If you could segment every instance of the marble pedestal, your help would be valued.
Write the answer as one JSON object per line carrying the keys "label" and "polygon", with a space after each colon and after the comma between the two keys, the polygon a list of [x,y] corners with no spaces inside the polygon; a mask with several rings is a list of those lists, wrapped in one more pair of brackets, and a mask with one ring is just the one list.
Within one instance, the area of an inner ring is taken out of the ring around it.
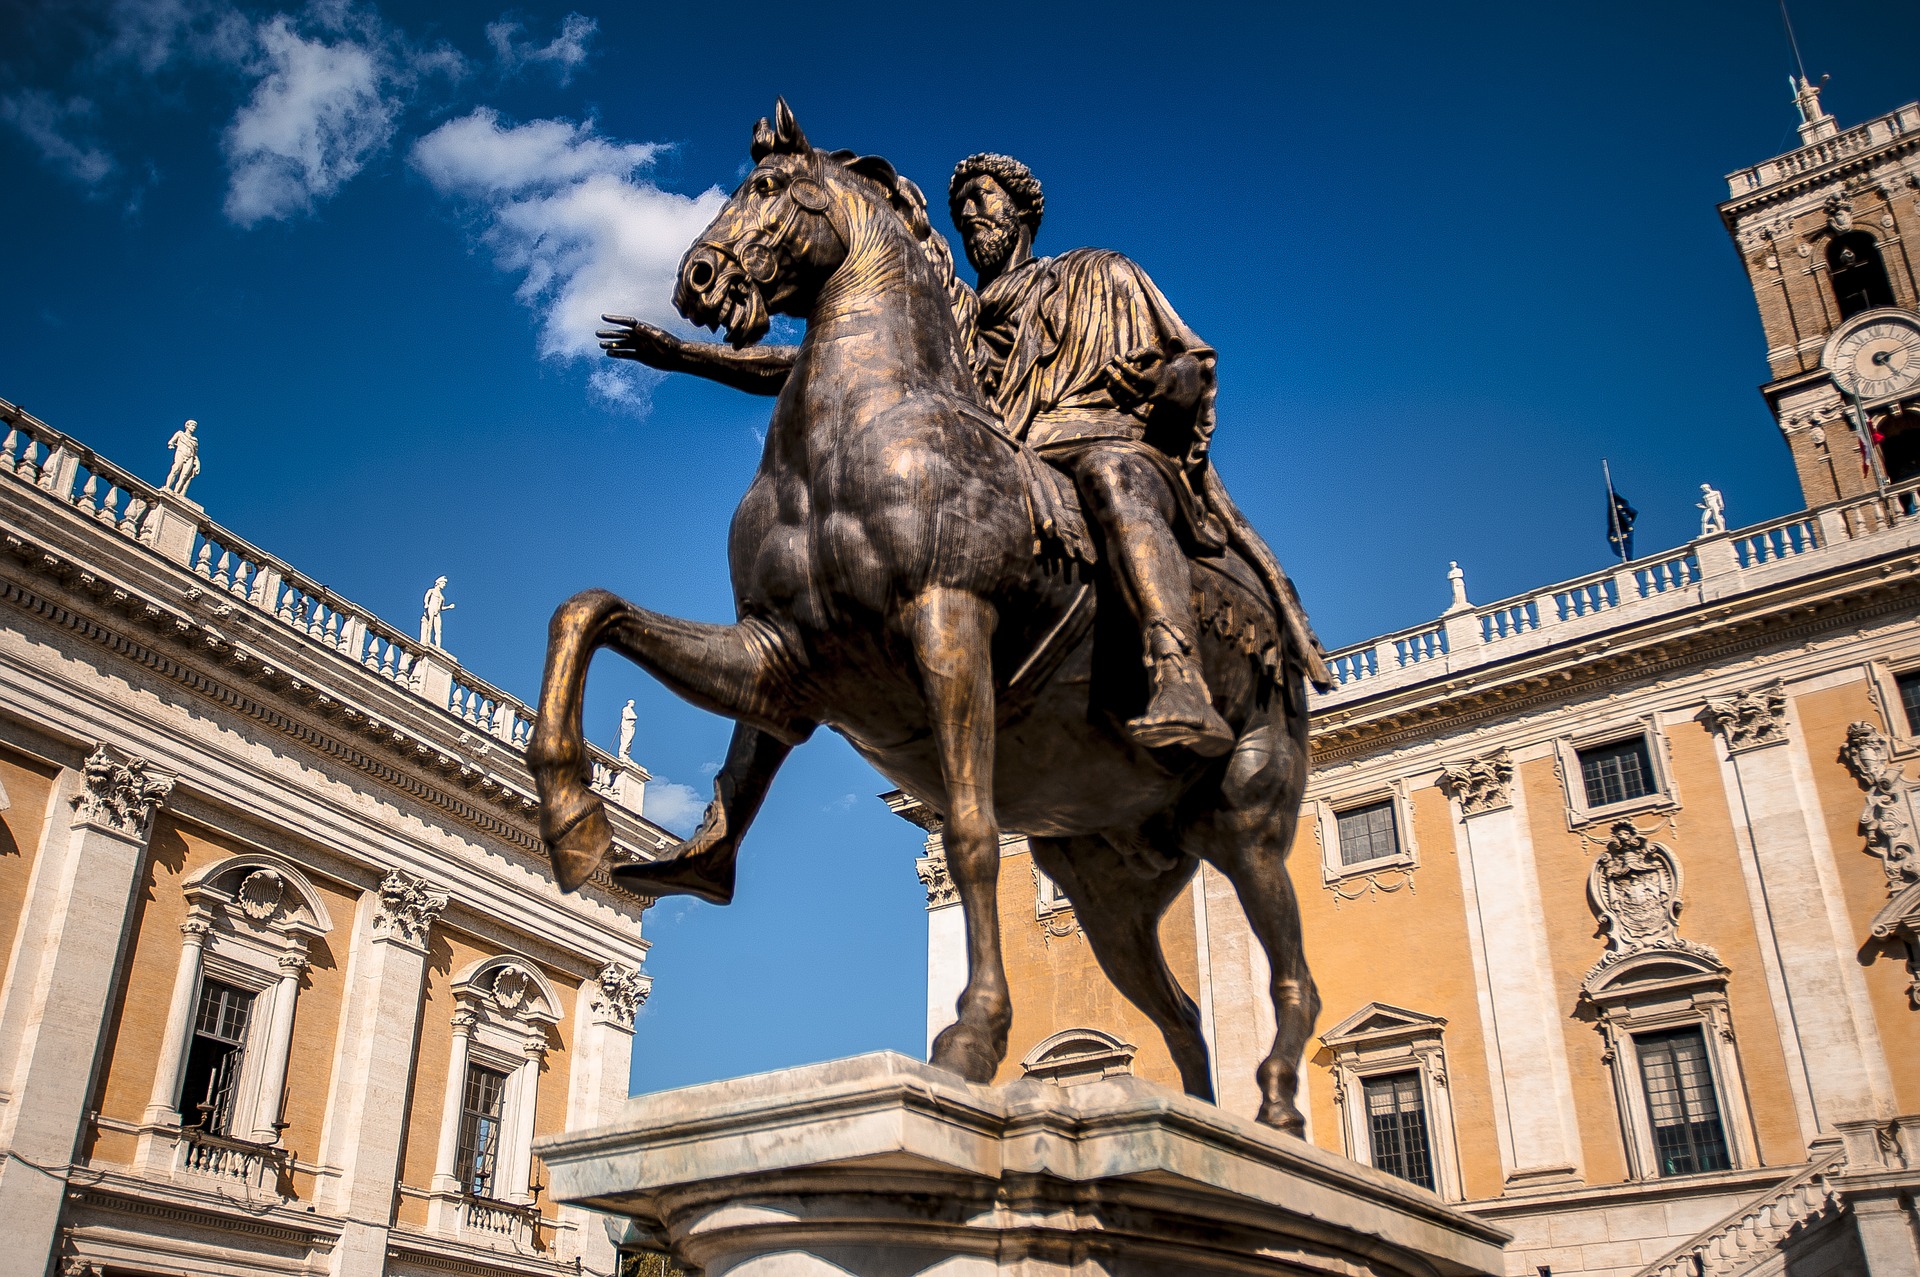
{"label": "marble pedestal", "polygon": [[633,1098],[615,1123],[541,1141],[554,1198],[628,1219],[630,1235],[710,1277],[909,1277],[918,1273],[948,1277],[1171,1277],[1175,1274],[1311,1274],[1315,1277],[1462,1277],[1500,1273],[1505,1231],[1447,1207],[1424,1190],[1136,1078],[1123,1076],[1066,1087],[1035,1081],[980,1087],[898,1054],[881,1053]]}

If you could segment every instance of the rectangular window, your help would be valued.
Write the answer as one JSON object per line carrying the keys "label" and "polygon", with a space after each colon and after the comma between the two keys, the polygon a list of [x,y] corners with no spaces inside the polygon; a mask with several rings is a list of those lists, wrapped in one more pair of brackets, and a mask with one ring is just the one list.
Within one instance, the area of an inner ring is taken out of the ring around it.
{"label": "rectangular window", "polygon": [[1896,681],[1902,706],[1904,711],[1909,735],[1920,736],[1920,669],[1897,676]]}
{"label": "rectangular window", "polygon": [[1577,751],[1588,807],[1598,808],[1625,802],[1657,792],[1649,749],[1644,735],[1629,739]]}
{"label": "rectangular window", "polygon": [[179,1100],[183,1125],[199,1127],[213,1134],[228,1134],[231,1123],[234,1095],[244,1051],[246,1034],[255,994],[211,979],[202,982]]}
{"label": "rectangular window", "polygon": [[1347,866],[1400,855],[1400,850],[1392,799],[1336,813],[1337,834],[1341,864]]}
{"label": "rectangular window", "polygon": [[470,1063],[464,1085],[456,1171],[465,1192],[478,1197],[498,1197],[497,1168],[507,1074]]}
{"label": "rectangular window", "polygon": [[1373,1167],[1432,1190],[1434,1181],[1425,1109],[1417,1070],[1363,1079],[1363,1092]]}
{"label": "rectangular window", "polygon": [[1702,1031],[1695,1027],[1634,1037],[1650,1117],[1659,1175],[1664,1177],[1730,1169],[1730,1159]]}

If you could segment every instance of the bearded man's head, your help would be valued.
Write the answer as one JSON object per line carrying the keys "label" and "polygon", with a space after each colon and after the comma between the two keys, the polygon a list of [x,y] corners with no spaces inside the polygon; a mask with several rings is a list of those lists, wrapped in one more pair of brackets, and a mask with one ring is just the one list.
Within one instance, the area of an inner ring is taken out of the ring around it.
{"label": "bearded man's head", "polygon": [[1039,182],[1025,165],[1008,156],[984,152],[969,157],[956,166],[949,187],[950,214],[963,237],[968,259],[978,272],[991,273],[1003,266],[1017,243],[1021,224],[1026,226],[1030,236],[1036,235],[1044,212],[1044,196]]}

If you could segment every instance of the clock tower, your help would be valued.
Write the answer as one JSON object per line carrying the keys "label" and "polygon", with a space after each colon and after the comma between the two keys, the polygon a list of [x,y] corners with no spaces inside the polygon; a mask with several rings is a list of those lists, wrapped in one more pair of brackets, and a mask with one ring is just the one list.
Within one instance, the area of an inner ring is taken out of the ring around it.
{"label": "clock tower", "polygon": [[1843,131],[1820,103],[1820,86],[1800,78],[1794,97],[1801,116],[1798,148],[1728,176],[1730,197],[1719,210],[1747,270],[1765,330],[1770,377],[1761,390],[1788,443],[1809,508],[1920,477],[1920,102]]}

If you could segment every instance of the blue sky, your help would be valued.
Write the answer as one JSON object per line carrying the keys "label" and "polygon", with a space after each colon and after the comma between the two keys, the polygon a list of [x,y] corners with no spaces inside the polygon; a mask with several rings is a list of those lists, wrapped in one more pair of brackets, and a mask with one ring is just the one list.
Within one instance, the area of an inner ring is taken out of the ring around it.
{"label": "blue sky", "polygon": [[[1599,459],[1641,511],[1642,553],[1690,536],[1698,483],[1722,486],[1736,525],[1792,510],[1798,490],[1756,387],[1766,374],[1751,295],[1714,210],[1728,173],[1792,146],[1791,61],[1774,2],[1213,6],[976,4],[960,13],[893,4],[668,6],[317,3],[283,8],[231,0],[0,4],[0,393],[156,481],[166,473],[165,439],[188,415],[200,420],[205,469],[193,492],[216,518],[388,618],[408,624],[434,575],[449,575],[448,645],[473,671],[532,698],[551,606],[579,587],[602,584],[669,613],[729,618],[723,532],[756,460],[768,404],[686,379],[653,383],[594,354],[591,317],[603,308],[666,317],[665,281],[687,240],[743,171],[749,127],[784,92],[816,143],[882,154],[934,193],[958,157],[989,148],[1024,158],[1047,186],[1042,252],[1095,243],[1134,255],[1220,356],[1219,467],[1284,558],[1330,647],[1430,618],[1444,606],[1449,558],[1483,602],[1605,565]],[[882,782],[825,735],[792,759],[752,839],[734,907],[665,902],[648,916],[657,986],[636,1045],[636,1083],[647,1089],[923,1040],[924,927],[914,833],[873,799]],[[1919,97],[1920,6],[1799,2],[1793,11],[1805,56],[1844,126]],[[592,676],[589,728],[610,745],[625,697],[642,709],[636,754],[656,772],[663,816],[691,816],[728,731],[608,656]]]}

